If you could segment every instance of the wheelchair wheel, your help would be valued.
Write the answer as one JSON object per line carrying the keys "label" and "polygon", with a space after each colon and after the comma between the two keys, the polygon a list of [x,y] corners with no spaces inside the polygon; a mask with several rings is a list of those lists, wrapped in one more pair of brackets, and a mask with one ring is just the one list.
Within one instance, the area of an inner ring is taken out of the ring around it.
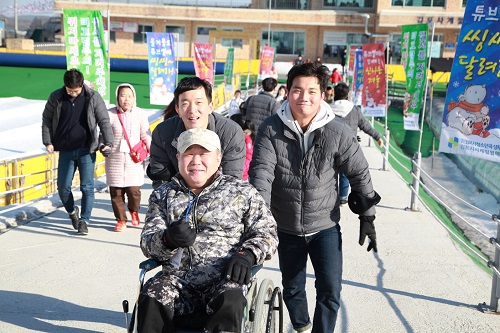
{"label": "wheelchair wheel", "polygon": [[[255,316],[251,332],[254,333],[266,333],[283,332],[283,316],[281,292],[280,292],[279,288],[274,288],[273,282],[269,279],[264,279],[260,285],[255,303]],[[277,311],[279,315],[275,315]]]}

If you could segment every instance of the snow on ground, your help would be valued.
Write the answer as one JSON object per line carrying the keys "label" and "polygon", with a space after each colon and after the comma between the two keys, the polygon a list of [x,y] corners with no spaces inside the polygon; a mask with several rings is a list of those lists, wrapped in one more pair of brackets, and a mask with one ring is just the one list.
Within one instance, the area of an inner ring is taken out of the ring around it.
{"label": "snow on ground", "polygon": [[[497,223],[491,219],[491,214],[499,214],[499,205],[492,195],[480,192],[474,184],[467,179],[453,162],[443,154],[439,153],[434,156],[422,160],[422,169],[447,190],[442,189],[423,174],[421,174],[426,186],[449,206],[473,226],[472,228],[455,216],[454,221],[465,231],[466,235],[486,253],[492,259],[494,248],[488,241],[488,237],[496,237]],[[5,159],[43,153],[45,149],[41,141],[41,125],[43,109],[46,101],[29,100],[17,97],[0,98],[0,120],[0,161]],[[48,213],[61,205],[57,193],[54,196],[40,200],[27,206],[8,207],[8,211],[0,206],[0,232],[5,231],[6,225],[13,225]],[[488,213],[487,215],[469,207],[456,199],[450,193],[457,196]],[[147,110],[150,121],[155,120],[161,114],[162,110]],[[98,190],[105,186],[101,180],[95,183]],[[477,232],[474,228],[478,229],[481,233]]]}
{"label": "snow on ground", "polygon": [[[34,100],[30,100],[18,97],[10,97],[8,98],[0,98],[0,119],[3,119],[0,123],[0,161],[15,158],[20,158],[26,156],[30,156],[47,152],[42,142],[41,133],[42,114],[47,101]],[[161,114],[163,110],[158,110],[146,109],[150,122],[156,120]],[[115,106],[111,104],[109,107]]]}

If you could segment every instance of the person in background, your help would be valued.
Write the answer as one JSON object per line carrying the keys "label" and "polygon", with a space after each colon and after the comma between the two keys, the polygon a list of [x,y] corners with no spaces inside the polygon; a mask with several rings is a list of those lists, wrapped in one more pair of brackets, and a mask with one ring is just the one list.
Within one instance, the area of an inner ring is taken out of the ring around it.
{"label": "person in background", "polygon": [[212,111],[212,87],[209,82],[194,76],[195,77],[186,77],[180,80],[174,92],[174,101],[177,115],[159,124],[153,131],[150,154],[150,161],[146,171],[148,176],[153,182],[153,188],[157,188],[162,182],[170,181],[174,175],[178,172],[177,153],[173,145],[181,133],[188,129],[195,128],[204,128],[212,130],[220,136],[223,155],[221,165],[223,174],[241,178],[245,159],[245,145],[243,132],[239,126],[229,119]]}
{"label": "person in background", "polygon": [[157,188],[151,195],[145,225],[141,234],[140,245],[144,255],[161,263],[164,269],[144,284],[138,300],[137,323],[138,332],[145,333],[174,332],[174,318],[195,313],[198,317],[209,316],[204,325],[204,332],[240,332],[246,302],[245,294],[252,280],[252,267],[262,264],[274,254],[277,246],[276,223],[262,197],[249,183],[220,172],[221,156],[221,143],[217,134],[207,129],[193,128],[182,132],[175,141],[177,153],[179,172],[168,182]]}
{"label": "person in background", "polygon": [[[63,79],[64,83],[63,87],[51,93],[45,106],[42,117],[42,141],[48,153],[59,151],[57,186],[60,199],[71,220],[73,228],[77,230],[77,235],[87,235],[94,201],[94,174],[96,155],[99,143],[98,127],[102,135],[104,144],[100,149],[104,156],[108,156],[113,144],[113,135],[108,114],[105,103],[99,93],[84,85],[84,76],[78,69],[71,69],[65,72]],[[80,176],[80,189],[82,193],[81,210],[75,204],[71,188],[72,182],[77,168]]]}
{"label": "person in background", "polygon": [[[358,128],[375,139],[380,147],[384,147],[384,142],[381,136],[363,115],[359,106],[355,106],[352,102],[348,100],[350,90],[348,85],[342,82],[334,87],[334,101],[331,107],[336,116],[336,120],[339,119],[348,125],[351,129],[354,135],[356,135]],[[349,181],[344,172],[340,169],[339,176],[339,190],[340,204],[345,205],[348,201]]]}
{"label": "person in background", "polygon": [[286,99],[286,87],[283,85],[281,85],[278,89],[276,96],[277,97],[275,97],[278,102],[283,103]]}
{"label": "person in background", "polygon": [[175,107],[175,101],[173,98],[172,101],[167,105],[162,114],[163,116],[163,120],[166,120],[171,118],[177,115],[177,113]]}
{"label": "person in background", "polygon": [[317,66],[322,65],[321,57],[319,56],[317,56],[316,60],[314,62]]}
{"label": "person in background", "polygon": [[257,129],[263,120],[275,113],[281,107],[281,103],[276,100],[273,93],[276,88],[278,83],[276,79],[272,78],[266,78],[261,82],[262,90],[256,95],[250,96],[245,102],[246,114],[245,112],[246,118],[252,122]]}
{"label": "person in background", "polygon": [[106,183],[109,187],[109,191],[114,215],[117,221],[114,230],[120,232],[126,229],[127,219],[125,197],[126,195],[128,201],[127,206],[131,216],[131,222],[133,226],[140,226],[139,210],[141,199],[141,187],[144,183],[144,162],[136,163],[131,159],[129,146],[125,137],[124,128],[132,148],[141,141],[145,141],[148,151],[151,143],[151,135],[148,118],[146,113],[143,109],[136,107],[136,93],[134,87],[130,84],[124,83],[119,85],[116,90],[116,106],[108,110],[112,129],[114,136],[113,148],[105,161],[106,179]]}
{"label": "person in background", "polygon": [[293,65],[294,66],[300,65],[304,63],[304,62],[303,58],[301,54],[299,54],[297,58],[294,60]]}
{"label": "person in background", "polygon": [[249,120],[247,120],[244,114],[240,113],[231,116],[230,119],[234,121],[241,127],[243,131],[245,136],[246,156],[242,180],[248,180],[248,172],[253,153],[253,144],[255,137],[255,129],[253,123]]}
{"label": "person in background", "polygon": [[230,100],[228,110],[228,116],[231,117],[231,116],[240,112],[240,105],[243,101],[243,99],[241,97],[241,92],[240,90],[236,90],[234,94],[234,97]]}
{"label": "person in background", "polygon": [[334,91],[332,87],[330,86],[328,86],[325,93],[324,101],[329,104],[331,105],[333,103],[334,99]]}
{"label": "person in background", "polygon": [[332,71],[330,78],[330,82],[332,83],[334,87],[341,81],[342,81],[342,77],[338,71],[337,67],[336,69],[335,67]]}
{"label": "person in background", "polygon": [[[254,146],[254,153],[249,172],[250,182],[261,194],[270,208],[277,223],[279,241],[278,250],[280,270],[282,275],[283,297],[295,332],[309,332],[320,333],[333,333],[339,308],[343,266],[339,203],[337,189],[338,172],[341,168],[351,181],[353,189],[351,210],[360,218],[360,231],[359,244],[363,245],[367,237],[371,240],[367,249],[377,251],[376,233],[374,225],[375,205],[380,199],[373,188],[368,164],[352,131],[347,125],[334,120],[335,116],[329,105],[323,100],[329,77],[328,67],[305,64],[292,67],[288,74],[287,83],[288,99],[276,114],[266,119],[258,129]],[[315,271],[316,305],[312,323],[309,315],[306,292],[307,264],[308,256]]]}

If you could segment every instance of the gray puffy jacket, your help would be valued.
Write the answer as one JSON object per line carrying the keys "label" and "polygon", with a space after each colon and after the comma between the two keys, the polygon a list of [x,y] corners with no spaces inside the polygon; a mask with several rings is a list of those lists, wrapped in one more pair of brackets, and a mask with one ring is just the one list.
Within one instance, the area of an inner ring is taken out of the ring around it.
{"label": "gray puffy jacket", "polygon": [[333,111],[337,117],[342,119],[353,131],[355,135],[358,128],[365,132],[376,140],[378,140],[381,138],[381,134],[375,130],[375,129],[370,123],[363,115],[361,111],[359,106],[356,106],[351,102],[347,100],[340,100],[332,102],[331,106]]}
{"label": "gray puffy jacket", "polygon": [[[342,122],[332,121],[335,116],[326,103],[322,104],[322,112],[315,119],[320,118],[321,123],[316,126],[312,123],[305,135],[289,127],[294,122],[286,101],[277,114],[265,120],[259,130],[255,140],[254,151],[249,173],[250,181],[262,195],[270,206],[280,231],[296,235],[302,235],[320,231],[334,226],[340,219],[337,182],[339,169],[342,169],[351,182],[352,190],[358,192],[371,199],[375,194],[372,184],[367,162],[360,147],[350,128]],[[371,207],[362,215],[375,215],[375,208]]]}
{"label": "gray puffy jacket", "polygon": [[251,120],[256,130],[257,130],[262,122],[268,117],[274,114],[278,111],[282,104],[279,102],[268,92],[261,91],[259,94],[250,97],[245,101],[246,117],[249,120]]}

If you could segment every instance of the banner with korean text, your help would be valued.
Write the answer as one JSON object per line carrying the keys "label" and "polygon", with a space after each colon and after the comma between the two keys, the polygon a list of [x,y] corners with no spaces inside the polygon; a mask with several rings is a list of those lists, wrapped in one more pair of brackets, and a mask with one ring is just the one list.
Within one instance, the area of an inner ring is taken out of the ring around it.
{"label": "banner with korean text", "polygon": [[173,98],[173,93],[175,89],[177,72],[176,65],[174,42],[174,36],[170,33],[159,33],[147,32],[148,54],[149,83],[150,89],[150,103],[156,105],[167,105]]}
{"label": "banner with korean text", "polygon": [[233,69],[234,63],[234,48],[229,48],[228,51],[224,68],[224,81],[227,86],[231,86],[232,84]]}
{"label": "banner with korean text", "polygon": [[353,77],[354,75],[354,64],[356,51],[358,48],[358,46],[354,46],[350,45],[349,48],[348,62],[347,71],[348,76]]}
{"label": "banner with korean text", "polygon": [[424,92],[427,76],[427,54],[428,24],[402,25],[401,61],[406,75],[406,90],[403,104],[404,126],[404,130],[419,130],[419,121],[421,104],[424,96]]}
{"label": "banner with korean text", "polygon": [[384,44],[362,44],[363,60],[363,74],[364,78],[363,80],[364,88],[362,92],[362,108],[364,116],[382,117],[385,116],[386,106],[386,80],[385,69],[384,48]]}
{"label": "banner with korean text", "polygon": [[212,44],[204,43],[194,43],[194,59],[195,75],[202,79],[204,79],[213,84],[214,73],[213,70],[213,48]]}
{"label": "banner with korean text", "polygon": [[363,84],[364,78],[363,53],[361,49],[355,50],[354,71],[353,85],[354,87],[353,91],[354,91],[353,103],[356,105],[361,106],[362,102],[362,96]]}
{"label": "banner with korean text", "polygon": [[500,162],[500,21],[500,13],[498,0],[468,0],[460,33],[445,101],[439,150],[446,153],[466,155],[493,161]]}
{"label": "banner with korean text", "polygon": [[267,46],[263,46],[262,51],[260,56],[260,60],[259,79],[263,80],[264,79],[268,77],[272,77],[273,75],[273,65],[275,49],[272,47]]}
{"label": "banner with korean text", "polygon": [[108,57],[102,19],[101,12],[96,10],[83,10],[63,9],[64,25],[64,31],[66,50],[67,69],[76,68],[82,72],[84,76],[86,85],[98,92],[106,103],[110,103],[109,70]]}

